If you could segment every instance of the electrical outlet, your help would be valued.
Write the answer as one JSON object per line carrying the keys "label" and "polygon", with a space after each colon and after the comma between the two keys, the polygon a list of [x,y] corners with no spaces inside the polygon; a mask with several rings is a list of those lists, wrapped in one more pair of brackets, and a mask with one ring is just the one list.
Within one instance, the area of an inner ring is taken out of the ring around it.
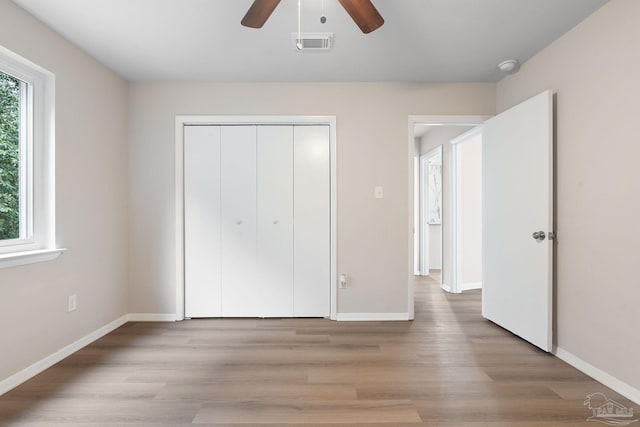
{"label": "electrical outlet", "polygon": [[75,294],[73,294],[68,296],[68,312],[71,312],[76,310],[77,308],[77,295]]}

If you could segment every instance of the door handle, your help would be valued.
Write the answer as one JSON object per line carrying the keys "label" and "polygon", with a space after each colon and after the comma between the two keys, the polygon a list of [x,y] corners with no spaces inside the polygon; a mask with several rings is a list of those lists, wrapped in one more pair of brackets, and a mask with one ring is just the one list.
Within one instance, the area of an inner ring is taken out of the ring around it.
{"label": "door handle", "polygon": [[540,242],[546,239],[546,235],[544,231],[537,231],[532,234],[532,236],[536,241]]}
{"label": "door handle", "polygon": [[235,223],[238,225],[242,225],[243,221],[241,220],[239,220]]}
{"label": "door handle", "polygon": [[280,222],[278,220],[274,220],[273,223],[275,225],[276,225]]}

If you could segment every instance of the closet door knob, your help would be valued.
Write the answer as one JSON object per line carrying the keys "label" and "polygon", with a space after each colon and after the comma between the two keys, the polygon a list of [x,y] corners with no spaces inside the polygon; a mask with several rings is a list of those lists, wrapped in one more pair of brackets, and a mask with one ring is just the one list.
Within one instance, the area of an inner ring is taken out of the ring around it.
{"label": "closet door knob", "polygon": [[241,220],[239,220],[235,223],[238,225],[242,225],[243,221]]}
{"label": "closet door knob", "polygon": [[280,222],[278,220],[274,220],[273,223],[275,225],[276,225]]}

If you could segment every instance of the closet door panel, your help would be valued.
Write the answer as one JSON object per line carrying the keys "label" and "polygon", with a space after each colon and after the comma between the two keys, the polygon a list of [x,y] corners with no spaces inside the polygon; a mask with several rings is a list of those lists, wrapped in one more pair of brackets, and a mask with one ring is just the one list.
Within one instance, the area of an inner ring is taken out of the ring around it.
{"label": "closet door panel", "polygon": [[185,248],[185,317],[219,317],[221,313],[220,291],[221,289],[220,272],[220,126],[186,126],[184,130],[184,188]]}
{"label": "closet door panel", "polygon": [[256,126],[222,126],[221,131],[221,218],[221,241],[222,317],[258,317],[258,287],[256,279]]}
{"label": "closet door panel", "polygon": [[294,126],[294,317],[324,317],[330,315],[330,143],[329,126]]}
{"label": "closet door panel", "polygon": [[258,126],[257,163],[258,247],[258,281],[260,288],[260,317],[293,317],[293,126]]}

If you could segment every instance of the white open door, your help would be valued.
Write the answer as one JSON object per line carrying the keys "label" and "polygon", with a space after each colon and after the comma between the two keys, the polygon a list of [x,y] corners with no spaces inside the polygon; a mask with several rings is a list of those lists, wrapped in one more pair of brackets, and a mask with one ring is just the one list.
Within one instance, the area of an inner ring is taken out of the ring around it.
{"label": "white open door", "polygon": [[554,230],[553,225],[553,95],[551,91],[546,91],[487,121],[484,127],[483,144],[483,280],[482,311],[483,316],[546,351],[550,351],[552,344],[552,288],[553,242],[549,237]]}

